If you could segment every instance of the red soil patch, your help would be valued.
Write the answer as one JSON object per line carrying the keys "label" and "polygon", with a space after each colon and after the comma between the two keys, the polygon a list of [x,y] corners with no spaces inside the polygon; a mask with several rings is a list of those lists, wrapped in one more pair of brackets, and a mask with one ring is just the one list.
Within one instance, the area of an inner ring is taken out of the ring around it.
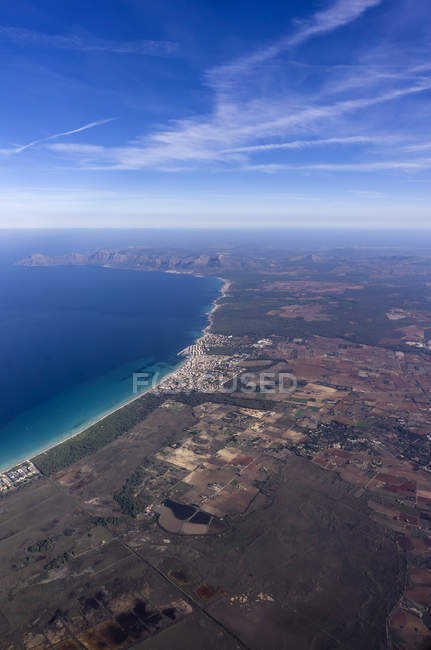
{"label": "red soil patch", "polygon": [[330,316],[324,312],[323,307],[319,305],[303,305],[295,304],[282,307],[280,310],[269,311],[267,315],[279,316],[283,318],[302,318],[306,321],[326,321],[331,320]]}
{"label": "red soil patch", "polygon": [[202,584],[196,591],[196,593],[200,599],[206,601],[213,597],[217,592],[219,588],[216,588],[208,584]]}

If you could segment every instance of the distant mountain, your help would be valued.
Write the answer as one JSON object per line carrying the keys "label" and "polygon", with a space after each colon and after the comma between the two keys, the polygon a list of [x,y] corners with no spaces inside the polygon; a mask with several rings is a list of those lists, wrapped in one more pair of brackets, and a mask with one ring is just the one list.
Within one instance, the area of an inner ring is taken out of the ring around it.
{"label": "distant mountain", "polygon": [[247,268],[264,268],[264,263],[243,258],[224,253],[208,254],[161,253],[151,252],[146,249],[127,249],[118,251],[112,250],[100,250],[89,253],[72,253],[61,256],[49,256],[41,254],[34,254],[18,262],[17,265],[33,267],[68,266],[98,266],[102,267],[169,271],[211,273],[224,269],[239,270]]}
{"label": "distant mountain", "polygon": [[[19,266],[36,267],[69,266],[96,266],[100,267],[165,271],[200,274],[213,274],[223,271],[254,271],[281,272],[293,268],[307,270],[319,268],[326,271],[335,264],[326,255],[318,254],[299,254],[294,251],[266,251],[263,255],[262,251],[236,251],[232,253],[222,252],[200,252],[149,249],[149,248],[132,248],[118,250],[109,250],[103,249],[86,253],[71,253],[60,256],[50,256],[42,254],[34,254],[18,262]],[[348,263],[352,255],[346,256],[340,252],[338,262],[345,258]]]}

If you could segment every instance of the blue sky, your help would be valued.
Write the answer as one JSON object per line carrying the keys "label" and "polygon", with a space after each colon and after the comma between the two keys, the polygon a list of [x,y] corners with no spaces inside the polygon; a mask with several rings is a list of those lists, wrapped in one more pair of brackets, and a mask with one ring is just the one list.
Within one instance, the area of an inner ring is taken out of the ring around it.
{"label": "blue sky", "polygon": [[106,226],[179,227],[248,226],[406,228],[431,227],[431,14],[428,0],[302,0],[255,2],[251,0],[92,0],[32,1],[16,0],[0,7],[0,227]]}

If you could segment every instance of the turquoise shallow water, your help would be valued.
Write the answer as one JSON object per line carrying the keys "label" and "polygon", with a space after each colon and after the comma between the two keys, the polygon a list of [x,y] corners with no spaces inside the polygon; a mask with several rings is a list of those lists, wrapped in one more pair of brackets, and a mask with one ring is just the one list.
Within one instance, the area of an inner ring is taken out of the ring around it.
{"label": "turquoise shallow water", "polygon": [[5,425],[0,431],[2,438],[2,447],[6,448],[2,455],[0,470],[5,469],[47,447],[61,441],[85,428],[108,412],[126,403],[138,394],[145,392],[146,388],[138,384],[137,394],[133,390],[133,372],[144,373],[150,377],[155,374],[159,380],[177,368],[180,363],[160,363],[145,359],[139,359],[134,362],[125,364],[103,375],[73,385],[30,409],[19,414]]}
{"label": "turquoise shallow water", "polygon": [[[31,241],[12,250],[0,241],[0,468],[4,468],[78,431],[105,413],[133,397],[133,372],[157,373],[161,377],[176,367],[180,361],[177,352],[190,344],[206,324],[209,305],[217,297],[221,284],[219,279],[153,272],[127,271],[87,268],[28,269],[14,266],[13,261],[34,250]],[[48,252],[63,252],[65,244],[60,245],[51,240]],[[84,240],[80,249],[88,250]]]}

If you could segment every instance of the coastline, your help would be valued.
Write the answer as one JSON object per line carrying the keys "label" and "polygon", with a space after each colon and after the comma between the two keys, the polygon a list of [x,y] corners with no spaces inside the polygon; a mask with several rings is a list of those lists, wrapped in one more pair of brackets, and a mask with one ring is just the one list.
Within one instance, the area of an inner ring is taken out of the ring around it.
{"label": "coastline", "polygon": [[205,333],[210,333],[213,323],[213,316],[215,312],[220,306],[220,301],[225,298],[232,284],[230,281],[223,277],[217,276],[219,280],[223,282],[223,283],[220,289],[220,295],[213,301],[213,305],[211,309],[207,314],[208,318],[208,323],[202,332]]}
{"label": "coastline", "polygon": [[[10,471],[22,464],[30,461],[37,456],[46,453],[65,442],[81,434],[91,427],[125,407],[139,399],[144,395],[158,387],[160,383],[168,379],[175,379],[176,375],[187,359],[183,359],[178,362],[174,369],[159,379],[156,385],[148,387],[147,389],[105,412],[101,415],[90,421],[77,430],[70,434],[53,443],[43,447],[39,450],[35,450],[30,457],[23,458],[12,463],[12,464],[0,469],[0,474]],[[213,322],[213,314],[220,305],[220,301],[226,296],[231,285],[230,281],[217,275],[216,277],[223,282],[219,294],[212,302],[212,307],[207,313],[208,324],[201,330],[200,335],[193,341],[192,345],[196,344],[203,335],[210,332]]]}
{"label": "coastline", "polygon": [[[31,456],[23,458],[4,468],[0,468],[0,474],[7,472],[23,463],[30,461],[39,455],[45,453],[67,441],[83,433],[88,429],[102,421],[106,418],[137,400],[152,389],[150,386],[149,388],[130,398],[124,401],[91,420],[90,420],[80,427],[71,433],[66,433],[64,437],[51,444],[33,452]],[[175,367],[175,369],[163,376],[159,381],[161,381],[178,371],[178,370],[185,361],[180,361]]]}

